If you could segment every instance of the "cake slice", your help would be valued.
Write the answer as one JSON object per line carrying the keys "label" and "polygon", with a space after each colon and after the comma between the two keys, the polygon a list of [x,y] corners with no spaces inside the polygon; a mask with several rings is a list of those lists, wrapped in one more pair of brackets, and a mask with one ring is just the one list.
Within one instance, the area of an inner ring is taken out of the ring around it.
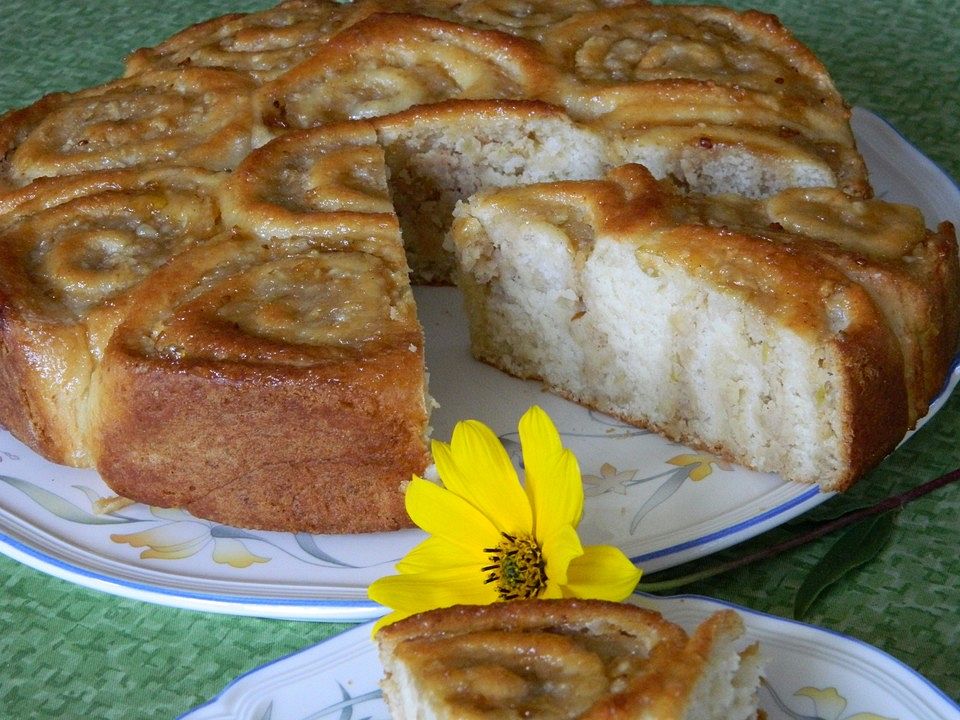
{"label": "cake slice", "polygon": [[385,674],[381,686],[393,720],[565,719],[744,720],[757,717],[757,690],[761,669],[760,649],[754,644],[742,649],[743,623],[734,611],[721,611],[710,617],[690,636],[654,611],[600,600],[515,600],[483,606],[457,606],[422,613],[383,628],[376,636]]}
{"label": "cake slice", "polygon": [[950,224],[930,233],[916,208],[851,198],[836,189],[792,190],[764,201],[682,194],[635,164],[616,169],[603,181],[562,182],[479,193],[458,209],[452,233],[470,326],[472,352],[477,358],[522,378],[536,378],[566,397],[749,467],[839,491],[887,455],[928,408],[957,348],[957,247]]}

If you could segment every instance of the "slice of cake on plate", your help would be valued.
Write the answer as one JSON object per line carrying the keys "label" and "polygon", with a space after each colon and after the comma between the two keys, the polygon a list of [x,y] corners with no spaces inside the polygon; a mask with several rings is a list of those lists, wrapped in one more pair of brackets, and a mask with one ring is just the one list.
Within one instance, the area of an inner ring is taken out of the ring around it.
{"label": "slice of cake on plate", "polygon": [[746,720],[757,717],[757,692],[762,664],[758,645],[743,646],[743,622],[733,610],[712,615],[690,635],[655,612],[630,605],[603,601],[570,599],[513,601],[482,606],[457,606],[421,613],[385,627],[375,636],[386,675],[381,684],[393,720],[540,719],[554,718],[676,720]]}

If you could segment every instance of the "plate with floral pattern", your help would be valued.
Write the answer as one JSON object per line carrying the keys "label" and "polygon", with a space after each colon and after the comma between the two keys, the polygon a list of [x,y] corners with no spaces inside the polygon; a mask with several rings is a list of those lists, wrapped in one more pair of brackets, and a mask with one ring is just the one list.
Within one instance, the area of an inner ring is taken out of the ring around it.
{"label": "plate with floral pattern", "polygon": [[[659,597],[641,596],[635,602],[658,611],[689,631],[715,611],[732,607],[742,615],[747,630],[744,643],[759,642],[766,665],[758,700],[768,720],[891,720],[896,717],[917,720],[954,720],[960,712],[960,707],[922,676],[889,655],[861,641],[811,626],[696,596]],[[181,716],[181,720],[315,720],[358,717],[373,720],[390,719],[378,686],[383,671],[367,625],[362,625],[315,646],[263,666],[235,680],[209,702]]]}
{"label": "plate with floral pattern", "polygon": [[[342,621],[376,618],[384,609],[367,599],[366,588],[376,578],[393,572],[394,563],[423,536],[418,530],[351,536],[330,536],[250,531],[192,517],[182,511],[135,504],[122,507],[103,502],[113,495],[95,472],[49,464],[6,433],[0,431],[0,552],[48,573],[91,588],[171,606],[264,617]],[[648,573],[695,559],[742,541],[789,520],[829,498],[814,487],[787,482],[774,475],[751,472],[547,394],[538,383],[518,381],[472,359],[457,291],[450,288],[417,288],[417,299],[426,335],[431,390],[441,405],[433,416],[434,437],[447,440],[456,421],[473,417],[491,426],[514,456],[519,449],[515,424],[530,405],[537,404],[546,410],[581,463],[586,500],[580,534],[585,544],[615,544]],[[867,111],[855,110],[853,125],[879,197],[919,205],[931,225],[946,218],[960,224],[960,192],[951,180],[884,121]],[[949,383],[930,411],[936,412],[956,386],[960,374],[955,367]]]}

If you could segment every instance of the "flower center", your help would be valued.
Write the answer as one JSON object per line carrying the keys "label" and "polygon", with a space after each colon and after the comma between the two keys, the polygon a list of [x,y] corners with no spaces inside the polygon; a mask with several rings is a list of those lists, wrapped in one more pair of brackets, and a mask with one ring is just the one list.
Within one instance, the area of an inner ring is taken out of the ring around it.
{"label": "flower center", "polygon": [[481,569],[487,574],[484,583],[497,583],[497,591],[501,600],[527,599],[539,596],[546,587],[547,579],[545,569],[546,563],[539,545],[530,537],[516,537],[502,532],[503,539],[496,547],[483,549],[488,555],[490,563]]}

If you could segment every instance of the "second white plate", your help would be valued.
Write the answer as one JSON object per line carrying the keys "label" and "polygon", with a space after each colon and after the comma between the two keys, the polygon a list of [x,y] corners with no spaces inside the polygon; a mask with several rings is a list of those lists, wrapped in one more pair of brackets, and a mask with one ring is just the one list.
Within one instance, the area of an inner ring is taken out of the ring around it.
{"label": "second white plate", "polygon": [[[746,642],[758,641],[767,663],[759,699],[768,720],[810,720],[817,718],[944,720],[956,720],[960,708],[919,674],[885,653],[865,643],[818,628],[699,597],[683,596],[670,598],[642,597],[636,603],[658,611],[689,631],[715,611],[732,606],[742,615],[746,628]],[[370,625],[363,625],[301,652],[265,665],[233,682],[220,695],[184,716],[180,720],[314,720],[357,717],[385,720],[390,718],[377,687],[383,671],[370,636]]]}

